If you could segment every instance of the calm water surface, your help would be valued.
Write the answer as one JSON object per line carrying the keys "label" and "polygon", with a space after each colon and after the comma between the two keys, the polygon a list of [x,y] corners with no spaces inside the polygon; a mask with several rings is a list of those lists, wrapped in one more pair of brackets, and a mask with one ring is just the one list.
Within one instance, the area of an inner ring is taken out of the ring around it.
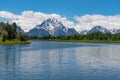
{"label": "calm water surface", "polygon": [[33,43],[26,45],[22,45],[4,46],[0,46],[0,80],[120,80],[120,44],[105,44],[85,43],[69,43],[59,42],[39,41],[30,41]]}

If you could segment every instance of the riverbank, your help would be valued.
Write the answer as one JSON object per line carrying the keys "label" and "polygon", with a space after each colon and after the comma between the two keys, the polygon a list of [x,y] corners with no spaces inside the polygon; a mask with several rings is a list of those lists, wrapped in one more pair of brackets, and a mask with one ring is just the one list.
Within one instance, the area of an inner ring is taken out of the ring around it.
{"label": "riverbank", "polygon": [[87,43],[120,43],[120,41],[116,41],[108,40],[64,40],[56,39],[54,40],[50,39],[50,41],[63,42],[74,42]]}
{"label": "riverbank", "polygon": [[0,40],[0,45],[9,45],[22,44],[30,44],[30,42],[21,41],[16,39],[12,40],[7,40],[3,42],[4,41]]}

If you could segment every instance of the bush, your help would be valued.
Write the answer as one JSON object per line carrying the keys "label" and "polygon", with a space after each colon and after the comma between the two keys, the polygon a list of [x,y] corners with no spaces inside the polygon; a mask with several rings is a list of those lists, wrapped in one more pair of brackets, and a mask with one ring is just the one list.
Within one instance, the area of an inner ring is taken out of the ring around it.
{"label": "bush", "polygon": [[20,37],[20,41],[25,41],[29,40],[29,39],[28,35],[24,34],[21,34]]}
{"label": "bush", "polygon": [[1,36],[2,34],[2,41],[6,41],[8,36],[8,32],[5,30],[3,30]]}

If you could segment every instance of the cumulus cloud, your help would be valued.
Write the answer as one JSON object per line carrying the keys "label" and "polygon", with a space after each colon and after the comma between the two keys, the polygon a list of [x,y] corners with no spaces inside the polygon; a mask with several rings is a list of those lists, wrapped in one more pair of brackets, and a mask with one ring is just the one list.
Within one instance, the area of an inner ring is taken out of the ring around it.
{"label": "cumulus cloud", "polygon": [[74,18],[78,23],[76,25],[76,30],[81,31],[86,29],[89,30],[93,27],[99,25],[104,27],[108,29],[120,29],[120,15],[108,16],[100,15],[94,14],[96,15],[89,15],[79,16],[75,16]]}
{"label": "cumulus cloud", "polygon": [[61,21],[65,26],[70,27],[74,27],[75,26],[73,22],[68,20],[66,17],[61,16],[57,14],[48,14],[40,12],[27,11],[23,11],[20,15],[14,14],[10,12],[4,11],[0,11],[0,16],[1,18],[5,18],[11,20],[13,22],[15,22],[23,28],[21,29],[25,29],[23,30],[28,31],[34,27],[36,26],[34,25],[37,25],[41,23],[43,21],[49,18],[55,18]]}
{"label": "cumulus cloud", "polygon": [[0,11],[0,17],[10,19],[15,19],[19,16],[6,11]]}
{"label": "cumulus cloud", "polygon": [[89,30],[93,27],[99,25],[105,27],[109,29],[120,29],[120,15],[109,16],[99,15],[98,14],[90,15],[86,14],[88,15],[78,16],[74,16],[74,20],[78,22],[76,23],[74,22],[69,20],[64,16],[62,16],[58,14],[48,14],[40,12],[26,11],[21,12],[18,16],[18,14],[16,14],[6,11],[0,11],[0,17],[3,18],[7,19],[13,22],[15,22],[23,28],[21,29],[25,29],[23,30],[28,31],[37,25],[43,23],[41,22],[49,18],[55,18],[61,21],[65,26],[70,28],[74,28],[78,31],[87,30],[85,29]]}

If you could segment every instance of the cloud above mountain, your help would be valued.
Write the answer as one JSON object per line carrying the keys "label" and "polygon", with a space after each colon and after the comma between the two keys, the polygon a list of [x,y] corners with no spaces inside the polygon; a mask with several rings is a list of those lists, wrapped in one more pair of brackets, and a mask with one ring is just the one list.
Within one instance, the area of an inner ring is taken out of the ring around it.
{"label": "cloud above mountain", "polygon": [[78,23],[76,25],[76,29],[80,31],[85,30],[83,29],[88,29],[89,30],[95,26],[99,26],[99,25],[104,27],[108,29],[120,29],[120,15],[109,16],[99,15],[86,15],[82,16],[75,16],[74,18]]}
{"label": "cloud above mountain", "polygon": [[59,20],[66,26],[71,27],[75,26],[73,22],[68,20],[67,19],[66,17],[58,15],[59,14],[47,14],[40,12],[27,11],[23,11],[20,15],[11,13],[11,12],[4,11],[0,11],[0,16],[1,18],[5,18],[13,22],[15,22],[19,25],[26,31],[30,30],[31,29],[42,22],[43,21],[49,18],[55,18]]}
{"label": "cloud above mountain", "polygon": [[92,15],[74,16],[74,21],[71,21],[67,19],[67,17],[59,15],[60,14],[48,14],[40,12],[26,11],[21,12],[20,14],[16,14],[6,11],[0,11],[0,18],[4,18],[7,19],[12,22],[16,22],[19,25],[26,31],[30,30],[31,29],[42,22],[43,21],[49,18],[55,18],[61,21],[66,27],[70,27],[70,28],[72,27],[76,29],[77,31],[81,31],[87,29],[89,30],[95,26],[98,26],[99,25],[104,27],[108,29],[114,29],[112,28],[119,29],[120,29],[120,15],[108,16],[100,15],[96,14]]}

